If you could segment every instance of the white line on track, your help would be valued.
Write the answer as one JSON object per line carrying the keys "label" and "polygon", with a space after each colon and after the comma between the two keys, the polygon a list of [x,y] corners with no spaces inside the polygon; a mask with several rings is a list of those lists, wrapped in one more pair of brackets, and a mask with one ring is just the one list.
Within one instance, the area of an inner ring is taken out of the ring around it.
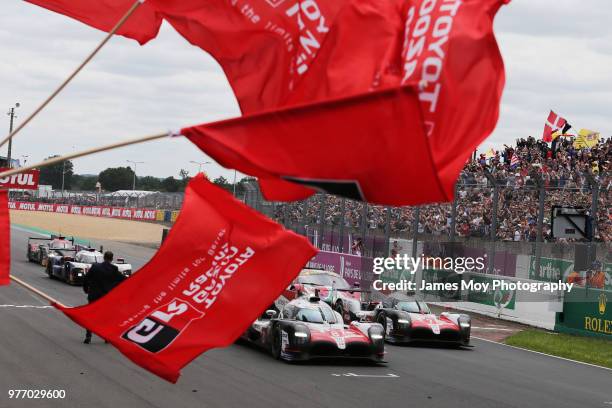
{"label": "white line on track", "polygon": [[498,342],[474,336],[470,337],[483,341],[515,349],[533,353],[541,355],[566,361],[588,366],[610,371],[612,371],[612,369],[610,368],[597,365],[580,361],[558,356],[536,351],[514,346],[503,343]]}
{"label": "white line on track", "polygon": [[398,378],[401,376],[394,374],[390,373],[385,375],[366,375],[351,373],[345,373],[341,374],[333,373],[332,376],[339,377],[343,376],[344,377],[353,377],[374,378]]}
{"label": "white line on track", "polygon": [[0,308],[23,308],[42,309],[46,309],[53,308],[53,306],[47,305],[43,306],[31,305],[18,305],[4,304],[0,304]]}
{"label": "white line on track", "polygon": [[513,332],[511,331],[516,331],[519,329],[512,329],[497,327],[482,327],[472,326],[471,329],[478,330],[493,330],[504,331],[508,331]]}

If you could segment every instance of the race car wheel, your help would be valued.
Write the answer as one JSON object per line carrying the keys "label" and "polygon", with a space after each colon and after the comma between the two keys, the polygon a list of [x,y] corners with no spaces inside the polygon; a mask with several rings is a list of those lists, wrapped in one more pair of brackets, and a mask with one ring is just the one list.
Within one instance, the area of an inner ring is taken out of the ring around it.
{"label": "race car wheel", "polygon": [[344,321],[346,322],[347,321],[344,310],[343,305],[341,301],[338,301],[335,306],[335,311],[341,315],[343,320]]}
{"label": "race car wheel", "polygon": [[282,342],[280,330],[277,327],[274,331],[274,333],[271,344],[271,352],[273,357],[277,360],[281,358],[281,344]]}
{"label": "race car wheel", "polygon": [[386,321],[386,317],[384,313],[379,313],[378,318],[377,316],[376,322],[382,325],[383,327],[383,338],[386,338],[386,326],[387,322]]}
{"label": "race car wheel", "polygon": [[51,267],[49,264],[46,268],[46,271],[50,279],[54,279],[54,278]]}

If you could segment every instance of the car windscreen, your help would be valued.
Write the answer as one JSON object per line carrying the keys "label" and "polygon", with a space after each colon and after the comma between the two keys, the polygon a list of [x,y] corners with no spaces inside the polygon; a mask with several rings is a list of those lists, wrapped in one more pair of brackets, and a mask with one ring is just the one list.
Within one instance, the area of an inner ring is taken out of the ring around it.
{"label": "car windscreen", "polygon": [[332,286],[337,289],[350,289],[350,285],[342,277],[328,274],[309,274],[311,275],[299,276],[298,279],[298,283],[303,284],[308,284],[324,286]]}
{"label": "car windscreen", "polygon": [[402,301],[397,304],[397,309],[410,313],[421,313],[428,314],[431,312],[425,302],[419,301]]}
{"label": "car windscreen", "polygon": [[295,316],[296,320],[313,323],[336,323],[336,318],[331,308],[320,307],[316,307],[308,308],[300,308]]}
{"label": "car windscreen", "polygon": [[77,259],[78,262],[85,263],[93,264],[94,263],[102,263],[103,261],[103,257],[102,255],[88,254],[81,254]]}
{"label": "car windscreen", "polygon": [[72,247],[72,243],[70,241],[62,240],[54,240],[49,244],[50,248],[55,249],[68,249]]}

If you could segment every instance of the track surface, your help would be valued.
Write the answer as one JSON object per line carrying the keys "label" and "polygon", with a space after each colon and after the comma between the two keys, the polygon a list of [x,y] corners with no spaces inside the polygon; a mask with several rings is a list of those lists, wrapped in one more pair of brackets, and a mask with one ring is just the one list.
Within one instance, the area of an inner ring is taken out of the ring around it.
{"label": "track surface", "polygon": [[[475,339],[475,348],[468,350],[387,346],[387,365],[318,363],[294,365],[275,361],[265,353],[243,344],[208,352],[184,369],[178,385],[169,384],[132,364],[112,347],[95,338],[90,347],[82,344],[83,330],[52,308],[17,308],[9,305],[45,306],[44,302],[17,284],[0,288],[0,407],[250,407],[413,407],[570,407],[612,407],[612,371],[554,358]],[[86,302],[81,287],[72,287],[46,277],[43,268],[24,260],[28,232],[12,228],[12,273],[66,304],[77,305]],[[8,389],[64,389],[67,395],[65,400],[8,400]],[[136,246],[104,242],[105,246],[138,268],[152,256],[153,250]],[[382,377],[357,377],[350,374]]]}

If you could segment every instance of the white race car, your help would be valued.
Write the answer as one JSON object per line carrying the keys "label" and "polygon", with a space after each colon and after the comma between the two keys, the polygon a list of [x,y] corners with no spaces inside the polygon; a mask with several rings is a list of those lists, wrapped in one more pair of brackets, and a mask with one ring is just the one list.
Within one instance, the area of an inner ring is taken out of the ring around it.
{"label": "white race car", "polygon": [[[99,263],[103,262],[103,254],[92,248],[77,251],[73,256],[54,256],[50,257],[46,267],[49,278],[59,278],[71,284],[82,284],[85,276],[91,267],[93,263]],[[124,276],[129,277],[132,273],[132,265],[125,263],[124,258],[119,258],[113,263]]]}

